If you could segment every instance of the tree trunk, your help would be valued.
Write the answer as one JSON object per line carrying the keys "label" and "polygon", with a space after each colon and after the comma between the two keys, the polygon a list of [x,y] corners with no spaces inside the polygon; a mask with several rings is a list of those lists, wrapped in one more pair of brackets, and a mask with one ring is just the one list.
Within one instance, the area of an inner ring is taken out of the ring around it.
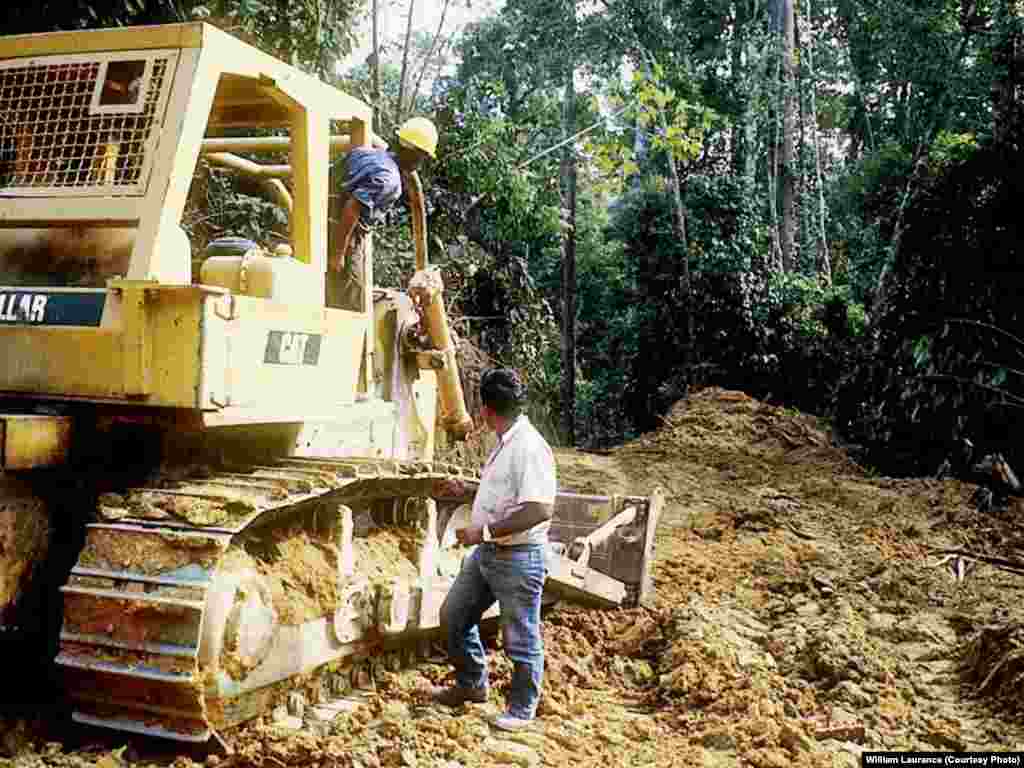
{"label": "tree trunk", "polygon": [[409,7],[406,32],[403,50],[402,65],[400,73],[400,77],[397,106],[396,104],[395,123],[401,122],[405,112],[405,95],[408,72],[408,61],[411,43],[411,38],[413,23],[415,0],[409,0]]}
{"label": "tree trunk", "polygon": [[[669,150],[668,161],[672,194],[675,230],[680,244],[681,253],[678,264],[678,281],[681,295],[682,323],[683,331],[681,368],[683,372],[685,388],[687,392],[692,383],[692,372],[695,329],[695,321],[692,309],[692,296],[686,212],[678,169],[675,159]],[[662,128],[666,129],[664,113],[662,111]]]}
{"label": "tree trunk", "polygon": [[[755,184],[758,154],[758,123],[756,109],[768,71],[770,47],[759,50],[754,36],[748,29],[742,36],[744,53],[746,81],[750,84],[746,89],[741,125],[742,176],[745,190],[750,194],[755,188]],[[756,29],[759,18],[759,2],[754,0],[751,15],[747,23]]]}
{"label": "tree trunk", "polygon": [[[804,208],[805,204],[805,193],[808,188],[808,169],[806,161],[806,146],[808,100],[805,96],[806,90],[804,67],[795,63],[794,82],[795,89],[793,92],[797,110],[797,125],[794,161],[796,212],[795,254],[802,254],[808,250],[808,238],[812,236],[813,226],[809,228]],[[800,37],[799,18],[794,25],[794,51],[804,51],[804,45]],[[802,265],[796,264],[793,269],[799,270]]]}
{"label": "tree trunk", "polygon": [[788,272],[794,271],[796,264],[795,233],[796,229],[795,139],[796,105],[794,81],[795,59],[795,33],[793,0],[781,0],[783,13],[782,22],[782,108],[783,112],[779,175],[780,211],[781,224],[780,241],[783,271]]}
{"label": "tree trunk", "polygon": [[[779,150],[780,144],[780,125],[781,121],[776,102],[776,108],[773,112],[771,121],[772,129],[767,156],[768,168],[767,177],[768,191],[767,196],[771,224],[770,229],[772,239],[771,248],[771,258],[770,271],[784,272],[784,264],[781,237],[782,230],[779,213],[781,197],[780,190]],[[773,79],[777,89],[780,80],[781,56],[773,56],[776,62],[776,68]]]}
{"label": "tree trunk", "polygon": [[[826,232],[826,210],[823,185],[823,179],[816,99],[817,84],[813,56],[814,41],[808,25],[808,33],[804,37],[806,44],[806,54],[810,84],[809,89],[812,126],[812,137],[814,158],[817,211],[816,242],[816,263],[819,280],[826,286],[832,286],[832,273],[830,256]],[[809,0],[807,18],[813,18]]]}
{"label": "tree trunk", "polygon": [[646,129],[641,123],[638,115],[634,129],[633,151],[635,160],[637,164],[637,170],[627,181],[632,190],[637,191],[641,188],[643,177],[643,167],[646,161],[648,153],[648,141],[645,133]]}
{"label": "tree trunk", "polygon": [[1017,12],[1018,0],[999,0],[996,13],[995,29],[996,39],[992,52],[994,74],[991,89],[993,129],[993,138],[996,144],[1004,144],[1013,128],[1016,110],[1015,97],[1015,69],[1018,32]]}
{"label": "tree trunk", "polygon": [[[738,94],[742,93],[744,84],[744,47],[746,43],[746,35],[739,3],[735,7],[733,19],[733,33],[731,41],[731,76],[733,92]],[[745,157],[747,153],[746,142],[745,123],[741,120],[733,123],[732,132],[732,160],[731,165],[733,174],[737,177],[742,177],[743,173]]]}
{"label": "tree trunk", "polygon": [[381,100],[380,59],[379,24],[379,13],[378,0],[372,0],[372,88],[373,108],[377,116],[377,124],[373,126],[375,131],[381,132],[382,128],[379,123],[380,118]]}
{"label": "tree trunk", "polygon": [[428,51],[425,57],[415,84],[411,92],[411,97],[410,110],[414,111],[416,96],[419,92],[422,81],[427,70],[436,51],[440,54],[437,45],[442,35],[448,9],[450,4],[450,0],[445,0],[440,16],[437,31],[432,40]]}
{"label": "tree trunk", "polygon": [[[576,189],[577,179],[575,149],[570,141],[563,150],[561,169],[562,202],[564,213],[562,241],[562,325],[561,348],[562,372],[561,386],[562,416],[561,430],[567,446],[575,445],[576,302]],[[563,109],[563,136],[566,140],[574,133],[576,102],[573,66],[568,66],[566,76]]]}

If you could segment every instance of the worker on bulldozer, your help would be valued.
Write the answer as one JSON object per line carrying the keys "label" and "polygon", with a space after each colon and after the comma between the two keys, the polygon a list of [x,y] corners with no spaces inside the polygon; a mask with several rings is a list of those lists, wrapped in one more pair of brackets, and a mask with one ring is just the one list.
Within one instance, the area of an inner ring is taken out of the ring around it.
{"label": "worker on bulldozer", "polygon": [[330,259],[330,270],[343,276],[337,303],[341,308],[364,311],[363,301],[365,280],[365,265],[358,254],[362,238],[401,195],[403,190],[403,175],[415,172],[427,157],[435,158],[438,139],[437,129],[431,121],[422,117],[414,117],[402,124],[398,131],[399,149],[397,153],[375,147],[358,147],[350,151],[345,158],[345,180],[342,186],[344,202],[334,230],[334,249]]}

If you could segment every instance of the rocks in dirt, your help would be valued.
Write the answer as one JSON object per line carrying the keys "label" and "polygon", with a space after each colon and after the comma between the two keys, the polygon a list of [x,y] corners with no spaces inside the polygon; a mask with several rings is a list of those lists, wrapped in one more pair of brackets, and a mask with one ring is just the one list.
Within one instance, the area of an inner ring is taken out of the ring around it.
{"label": "rocks in dirt", "polygon": [[775,668],[775,661],[753,638],[763,640],[768,628],[746,613],[737,609],[709,606],[697,597],[687,605],[672,612],[664,632],[669,647],[663,656],[660,666],[659,690],[669,698],[681,697],[696,705],[706,704],[715,699],[726,689],[735,687],[737,681],[743,674]]}
{"label": "rocks in dirt", "polygon": [[701,744],[708,749],[718,751],[732,750],[736,748],[736,741],[734,735],[727,730],[713,730],[704,734],[701,738]]}
{"label": "rocks in dirt", "polygon": [[354,698],[344,698],[325,703],[317,706],[310,707],[307,711],[307,716],[312,720],[329,723],[342,714],[349,714],[355,711],[363,702]]}
{"label": "rocks in dirt", "polygon": [[534,768],[540,764],[541,758],[537,752],[529,747],[514,741],[489,738],[483,742],[482,750],[496,759],[525,768]]}
{"label": "rocks in dirt", "polygon": [[861,759],[860,755],[865,750],[860,746],[851,742],[846,742],[836,739],[829,739],[821,742],[820,747],[831,755],[832,759],[832,768],[860,768],[861,764]]}
{"label": "rocks in dirt", "polygon": [[834,685],[844,680],[857,681],[884,678],[885,670],[877,657],[865,652],[864,643],[860,638],[845,636],[837,631],[829,630],[812,637],[807,646],[805,660],[809,676],[827,685]]}
{"label": "rocks in dirt", "polygon": [[956,640],[956,634],[947,621],[940,616],[929,614],[918,614],[897,620],[886,627],[872,627],[878,635],[893,643],[916,642],[938,644],[953,644]]}
{"label": "rocks in dirt", "polygon": [[827,689],[846,681],[861,684],[867,681],[884,681],[892,676],[892,666],[878,641],[869,637],[864,619],[848,602],[841,601],[826,613],[814,616],[814,621],[808,621],[806,615],[793,617],[788,623],[777,629],[770,648],[779,661],[780,669],[799,673]]}
{"label": "rocks in dirt", "polygon": [[856,708],[864,708],[869,707],[875,702],[875,697],[859,685],[850,680],[842,680],[829,691],[827,695],[833,701],[843,703]]}
{"label": "rocks in dirt", "polygon": [[[834,722],[830,722],[823,724],[817,724],[813,730],[814,737],[820,741],[829,740],[844,740],[851,743],[863,743],[866,737],[867,730],[862,723],[855,720],[847,719]],[[835,710],[831,715],[835,718]]]}
{"label": "rocks in dirt", "polygon": [[801,728],[791,723],[787,723],[782,726],[779,735],[779,744],[793,752],[811,752],[816,750],[817,746],[813,739]]}
{"label": "rocks in dirt", "polygon": [[841,723],[855,723],[858,719],[857,715],[849,710],[835,705],[831,710],[830,717],[830,721]]}
{"label": "rocks in dirt", "polygon": [[611,660],[611,668],[617,677],[623,681],[643,687],[655,680],[656,674],[651,663],[647,661],[630,659],[617,656]]}
{"label": "rocks in dirt", "polygon": [[732,750],[727,751],[711,749],[702,749],[701,753],[699,765],[705,768],[734,768],[738,763],[738,757],[736,752]]}
{"label": "rocks in dirt", "polygon": [[891,632],[899,620],[898,616],[894,614],[883,612],[871,612],[866,619],[867,630],[871,635],[884,638]]}
{"label": "rocks in dirt", "polygon": [[615,652],[622,656],[635,658],[644,655],[648,650],[648,646],[658,634],[658,627],[653,615],[642,615],[614,643],[612,647]]}
{"label": "rocks in dirt", "polygon": [[965,749],[966,744],[962,736],[962,725],[959,719],[949,718],[937,718],[928,722],[922,740],[936,749],[961,751]]}
{"label": "rocks in dirt", "polygon": [[416,752],[410,748],[403,749],[398,746],[389,745],[382,748],[379,754],[379,758],[382,768],[418,768],[420,763]]}

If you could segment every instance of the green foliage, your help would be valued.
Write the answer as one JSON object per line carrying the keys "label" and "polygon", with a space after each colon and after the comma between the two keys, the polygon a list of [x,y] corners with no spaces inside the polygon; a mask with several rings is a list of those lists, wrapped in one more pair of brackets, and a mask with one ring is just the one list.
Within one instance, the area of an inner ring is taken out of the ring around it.
{"label": "green foliage", "polygon": [[182,225],[189,237],[195,255],[202,254],[209,241],[222,236],[243,236],[267,247],[288,242],[289,218],[286,211],[268,199],[259,187],[232,173],[219,169],[213,169],[204,161],[200,161],[192,186],[189,200],[182,218]]}
{"label": "green foliage", "polygon": [[630,99],[632,106],[630,111],[639,129],[651,131],[651,147],[657,151],[666,153],[679,162],[689,161],[697,157],[702,150],[705,137],[715,122],[715,113],[706,106],[682,99],[672,87],[665,82],[663,68],[657,64],[642,72],[635,72],[633,78],[633,89]]}
{"label": "green foliage", "polygon": [[1024,399],[1024,377],[1020,372],[1024,343],[1017,332],[1023,320],[1019,307],[1023,233],[1019,214],[1021,153],[1017,139],[1007,145],[971,147],[963,160],[948,167],[924,189],[907,212],[903,244],[892,271],[888,301],[873,325],[872,345],[866,349],[839,393],[838,423],[854,439],[866,446],[868,458],[892,473],[933,472],[960,438],[969,438],[985,452],[1000,450],[1014,466],[1024,458],[1020,450],[1016,420]]}
{"label": "green foliage", "polygon": [[922,369],[926,367],[931,360],[932,354],[932,336],[926,334],[918,337],[913,343],[912,352],[912,356],[914,367],[918,369]]}
{"label": "green foliage", "polygon": [[[520,141],[522,130],[509,120],[482,115],[474,108],[476,92],[454,89],[448,92],[449,111],[441,115],[442,144],[427,184],[431,232],[442,241],[463,243],[453,250],[457,257],[446,259],[446,282],[459,285],[457,310],[470,316],[502,316],[504,321],[487,327],[488,353],[503,363],[519,367],[529,379],[544,380],[544,359],[553,344],[557,349],[557,331],[551,306],[537,282],[543,279],[534,269],[544,262],[546,250],[557,246],[560,224],[558,190],[542,172],[544,166],[520,169],[524,148]],[[534,389],[535,403],[546,389],[542,387]]]}
{"label": "green foliage", "polygon": [[[735,179],[695,176],[690,178],[691,257],[698,367],[689,374],[694,384],[718,383],[761,395],[770,394],[801,407],[813,408],[829,398],[853,347],[860,342],[866,326],[863,306],[853,299],[849,286],[824,287],[813,276],[765,274],[751,267],[751,249],[767,250],[767,238],[757,229],[755,208]],[[665,191],[652,185],[632,191],[615,205],[604,247],[587,247],[579,253],[580,369],[578,399],[581,432],[591,444],[607,444],[658,426],[657,416],[685,393],[678,263],[679,249],[672,230],[670,202]]]}
{"label": "green foliage", "polygon": [[791,332],[808,343],[822,342],[829,337],[835,337],[841,340],[860,337],[865,333],[867,324],[863,305],[853,299],[850,287],[846,285],[825,286],[815,277],[793,273],[774,273],[768,276],[765,286],[764,302],[755,311],[755,321],[762,323],[782,323]]}
{"label": "green foliage", "polygon": [[333,76],[336,65],[353,47],[354,39],[352,32],[357,18],[365,8],[365,0],[322,0],[312,3],[301,0],[209,0],[202,4],[195,5],[191,10],[192,18],[209,21],[254,45],[286,61],[323,77]]}
{"label": "green foliage", "polygon": [[354,22],[365,6],[364,0],[325,0],[315,3],[296,0],[156,0],[69,0],[69,2],[7,3],[0,10],[0,27],[4,34],[43,32],[61,29],[84,29],[204,20],[219,26],[268,52],[322,76],[331,74],[335,65],[352,47]]}
{"label": "green foliage", "polygon": [[766,262],[770,251],[770,234],[768,223],[763,216],[763,207],[749,195],[741,180],[734,176],[694,175],[687,180],[686,199],[688,214],[688,228],[692,269],[713,272],[726,272],[760,270]]}
{"label": "green foliage", "polygon": [[11,0],[0,7],[0,34],[16,34],[46,32],[60,30],[93,29],[97,28],[186,21],[191,3],[186,0],[68,0],[64,2],[55,2],[48,0],[30,3]]}
{"label": "green foliage", "polygon": [[766,287],[765,303],[759,306],[755,316],[756,321],[765,322],[775,318],[784,318],[796,333],[807,338],[824,336],[827,332],[816,311],[824,302],[824,292],[817,278],[791,273],[772,273],[768,279]]}
{"label": "green foliage", "polygon": [[945,130],[939,132],[932,144],[929,159],[935,172],[939,172],[964,162],[980,147],[977,138],[973,133],[953,133]]}

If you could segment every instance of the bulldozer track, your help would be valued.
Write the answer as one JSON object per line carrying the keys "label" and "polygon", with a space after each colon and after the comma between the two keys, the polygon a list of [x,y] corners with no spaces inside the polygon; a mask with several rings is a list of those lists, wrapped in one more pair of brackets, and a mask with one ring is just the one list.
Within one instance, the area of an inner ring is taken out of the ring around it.
{"label": "bulldozer track", "polygon": [[345,657],[356,661],[344,678],[353,685],[372,672],[358,662],[389,647],[396,660],[410,655],[423,638],[410,638],[411,650],[397,650],[395,639],[369,638],[346,644],[330,643],[330,617],[303,627],[306,634],[290,638],[297,656],[292,667],[261,680],[258,666],[242,683],[223,674],[214,681],[202,630],[214,612],[226,610],[216,586],[221,559],[238,536],[324,509],[392,499],[433,496],[437,481],[457,478],[472,484],[478,476],[450,464],[369,460],[288,459],[265,466],[219,470],[198,467],[175,478],[101,497],[99,521],[88,525],[86,545],[63,590],[64,618],[57,660],[75,705],[74,719],[86,724],[188,741],[206,742],[217,728],[233,725],[279,702],[296,674],[305,676]]}

